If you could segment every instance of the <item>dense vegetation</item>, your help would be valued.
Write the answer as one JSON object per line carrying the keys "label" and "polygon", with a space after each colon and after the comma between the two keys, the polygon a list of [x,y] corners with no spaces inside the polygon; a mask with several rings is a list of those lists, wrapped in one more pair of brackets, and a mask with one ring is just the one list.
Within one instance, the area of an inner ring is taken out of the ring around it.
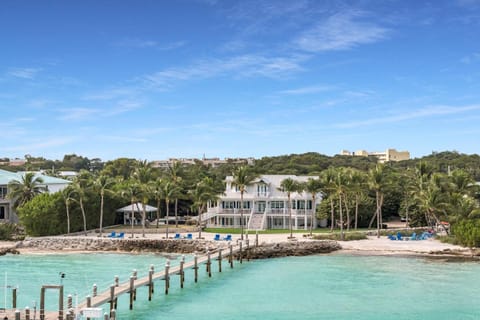
{"label": "dense vegetation", "polygon": [[[316,186],[324,199],[317,209],[317,217],[327,219],[330,228],[355,229],[362,227],[380,227],[389,219],[402,217],[408,219],[410,226],[430,226],[451,224],[447,230],[459,243],[470,246],[478,246],[480,242],[479,221],[479,194],[475,181],[480,181],[480,157],[476,155],[466,155],[455,152],[443,152],[416,159],[383,165],[377,163],[375,158],[365,157],[337,156],[330,157],[316,153],[261,158],[248,170],[253,174],[282,174],[311,175],[317,177],[311,185],[291,185],[295,189],[307,192]],[[71,185],[62,194],[37,196],[19,205],[18,212],[27,232],[32,235],[55,234],[82,231],[93,228],[97,228],[121,222],[114,209],[135,202],[139,202],[159,207],[158,217],[197,214],[206,210],[206,202],[215,200],[223,192],[225,176],[239,171],[233,163],[212,168],[204,165],[199,160],[196,164],[183,166],[177,163],[165,169],[153,168],[148,162],[124,158],[104,163],[97,159],[89,159],[74,155],[66,155],[61,162],[29,157],[25,169],[45,169],[66,170],[81,170]],[[141,221],[145,221],[144,213]]]}

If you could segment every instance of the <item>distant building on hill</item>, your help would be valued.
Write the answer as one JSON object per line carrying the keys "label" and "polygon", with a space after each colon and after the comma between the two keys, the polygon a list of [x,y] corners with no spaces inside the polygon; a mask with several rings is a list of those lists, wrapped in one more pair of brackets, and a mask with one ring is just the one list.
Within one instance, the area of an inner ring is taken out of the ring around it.
{"label": "distant building on hill", "polygon": [[170,158],[167,160],[160,160],[152,161],[152,166],[159,168],[167,168],[177,162],[181,163],[183,165],[192,165],[196,163],[196,162],[200,162],[205,165],[209,165],[213,167],[216,167],[223,164],[233,163],[234,164],[242,164],[253,165],[255,160],[254,158],[227,158],[223,159],[217,158],[206,158],[204,157],[200,159],[194,158]]}
{"label": "distant building on hill", "polygon": [[378,158],[378,162],[383,163],[391,161],[401,161],[410,159],[410,155],[409,151],[398,151],[395,149],[387,149],[386,151],[380,152],[369,152],[364,150],[360,150],[353,152],[346,150],[342,150],[340,154],[350,156],[362,156],[366,157],[370,156]]}
{"label": "distant building on hill", "polygon": [[[0,169],[0,222],[18,222],[18,218],[12,206],[12,200],[7,197],[8,191],[8,185],[10,182],[15,180],[20,181],[25,174],[25,172],[12,172]],[[36,173],[37,176],[42,178],[43,182],[42,186],[44,186],[47,188],[47,192],[52,193],[58,192],[67,187],[70,181],[45,175],[40,173]]]}

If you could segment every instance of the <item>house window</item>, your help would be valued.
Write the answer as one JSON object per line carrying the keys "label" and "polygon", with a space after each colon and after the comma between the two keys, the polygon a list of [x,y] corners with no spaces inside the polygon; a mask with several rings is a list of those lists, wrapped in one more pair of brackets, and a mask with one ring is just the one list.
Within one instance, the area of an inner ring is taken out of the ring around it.
{"label": "house window", "polygon": [[261,196],[265,196],[267,194],[268,190],[268,186],[265,184],[258,184],[257,187],[257,195]]}
{"label": "house window", "polygon": [[5,211],[6,211],[4,206],[0,206],[0,220],[4,220],[5,218]]}
{"label": "house window", "polygon": [[0,187],[0,199],[5,199],[7,194],[7,188],[5,187]]}
{"label": "house window", "polygon": [[271,201],[270,204],[271,209],[283,209],[284,207],[284,202],[282,201]]}

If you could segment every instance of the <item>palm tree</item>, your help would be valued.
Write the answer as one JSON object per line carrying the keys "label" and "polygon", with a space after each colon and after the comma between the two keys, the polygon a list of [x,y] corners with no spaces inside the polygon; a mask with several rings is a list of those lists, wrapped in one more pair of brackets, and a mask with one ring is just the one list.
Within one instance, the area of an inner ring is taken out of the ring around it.
{"label": "palm tree", "polygon": [[41,177],[37,176],[32,172],[27,172],[18,180],[13,180],[8,183],[8,198],[13,200],[12,207],[16,209],[32,199],[37,195],[48,190],[46,187],[42,185],[44,181]]}
{"label": "palm tree", "polygon": [[377,219],[377,237],[380,237],[380,229],[382,221],[382,211],[381,211],[383,204],[383,198],[384,196],[383,191],[387,183],[387,176],[385,168],[383,164],[377,164],[375,168],[369,171],[368,182],[370,189],[375,191],[376,197],[376,211],[370,222],[369,229],[375,218]]}
{"label": "palm tree", "polygon": [[166,226],[167,224],[166,231],[166,237],[168,240],[169,232],[169,208],[170,200],[175,199],[173,198],[178,197],[179,192],[179,188],[171,181],[166,181],[163,186],[163,195],[165,200],[166,208]]}
{"label": "palm tree", "polygon": [[334,184],[334,182],[336,174],[335,168],[331,167],[326,170],[322,172],[321,178],[322,184],[324,187],[324,192],[327,196],[327,197],[330,201],[331,224],[330,227],[332,233],[334,228],[335,222],[335,217],[334,204],[333,195],[335,191]]}
{"label": "palm tree", "polygon": [[214,182],[210,177],[204,177],[201,181],[197,183],[195,189],[191,190],[191,194],[193,199],[193,207],[197,209],[198,211],[197,227],[199,232],[199,240],[201,237],[201,230],[202,232],[201,223],[201,214],[203,213],[208,202],[218,200],[219,197],[215,191]]}
{"label": "palm tree", "polygon": [[[180,161],[176,161],[172,163],[174,164],[169,165],[168,170],[169,177],[170,179],[177,188],[178,188],[182,187],[180,186],[182,179],[182,166]],[[178,197],[180,193],[179,193],[174,197],[175,203],[175,220],[176,228],[178,228]]]}
{"label": "palm tree", "polygon": [[156,227],[158,230],[159,226],[159,221],[161,217],[161,202],[164,198],[163,187],[166,181],[165,180],[161,178],[157,178],[157,179],[153,181],[150,185],[151,190],[150,192],[153,196],[156,201],[157,211]]}
{"label": "palm tree", "polygon": [[332,186],[335,191],[335,195],[338,196],[339,206],[340,231],[340,236],[341,240],[344,240],[344,232],[343,209],[343,199],[346,192],[347,185],[345,171],[343,168],[337,168],[335,178],[332,182]]}
{"label": "palm tree", "polygon": [[105,193],[113,192],[112,191],[112,190],[108,188],[111,187],[114,183],[114,179],[106,175],[100,174],[93,182],[93,186],[100,194],[101,201],[100,206],[100,212],[99,231],[100,237],[102,236],[103,228],[104,204],[104,199]]}
{"label": "palm tree", "polygon": [[257,176],[249,171],[251,170],[246,166],[239,166],[234,170],[233,174],[233,178],[232,185],[236,186],[236,187],[240,192],[241,199],[240,206],[240,214],[241,236],[241,240],[245,239],[244,238],[244,228],[243,215],[244,207],[243,198],[246,191],[247,186],[255,180]]}
{"label": "palm tree", "polygon": [[365,188],[366,175],[362,172],[356,169],[351,169],[350,172],[350,181],[351,183],[350,188],[353,193],[355,197],[355,215],[354,219],[355,221],[354,225],[354,229],[357,230],[358,224],[358,217],[359,207],[360,201],[364,195],[364,186]]}
{"label": "palm tree", "polygon": [[288,204],[287,202],[287,208],[289,216],[289,220],[290,238],[293,238],[292,216],[291,211],[291,193],[296,191],[299,189],[299,185],[296,181],[291,178],[287,178],[283,180],[282,180],[280,184],[280,190],[287,193]]}
{"label": "palm tree", "polygon": [[127,182],[123,187],[121,191],[121,196],[125,198],[130,200],[131,206],[131,220],[130,218],[131,225],[132,239],[134,236],[134,229],[135,211],[134,207],[136,203],[137,203],[142,196],[142,190],[139,184],[135,181],[127,181]]}
{"label": "palm tree", "polygon": [[87,236],[86,214],[85,213],[84,200],[86,195],[86,191],[90,188],[91,182],[91,175],[87,170],[82,170],[76,177],[73,183],[72,187],[74,192],[78,197],[78,199],[73,200],[79,203],[81,209],[83,221],[83,227],[85,236]]}
{"label": "palm tree", "polygon": [[65,204],[66,209],[67,223],[67,234],[70,234],[70,202],[73,201],[74,201],[73,195],[75,191],[72,187],[69,186],[61,191],[62,196]]}
{"label": "palm tree", "polygon": [[310,236],[312,236],[313,230],[314,214],[315,216],[316,210],[316,195],[322,191],[323,187],[320,180],[319,179],[309,178],[305,184],[304,185],[304,190],[311,194],[312,198],[312,211],[311,215],[310,232]]}
{"label": "palm tree", "polygon": [[137,167],[135,168],[134,175],[141,189],[142,197],[141,195],[142,205],[142,236],[145,237],[145,230],[146,210],[146,206],[148,203],[150,187],[150,183],[153,178],[152,169],[150,164],[146,161],[139,162]]}

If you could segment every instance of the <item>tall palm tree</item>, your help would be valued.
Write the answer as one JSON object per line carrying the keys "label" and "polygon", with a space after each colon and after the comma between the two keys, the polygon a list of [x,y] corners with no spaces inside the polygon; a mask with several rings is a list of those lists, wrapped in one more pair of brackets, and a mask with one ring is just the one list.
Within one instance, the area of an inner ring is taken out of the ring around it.
{"label": "tall palm tree", "polygon": [[150,194],[150,183],[153,178],[153,174],[151,165],[146,161],[139,162],[134,172],[134,176],[136,179],[141,189],[142,196],[140,198],[142,202],[142,236],[145,237],[145,230],[146,210],[146,206],[147,206]]}
{"label": "tall palm tree", "polygon": [[340,232],[341,241],[342,240],[344,240],[344,227],[343,212],[344,196],[346,192],[347,186],[346,176],[344,168],[337,168],[336,170],[336,174],[334,179],[332,182],[332,186],[335,191],[335,195],[338,197],[339,205]]}
{"label": "tall palm tree", "polygon": [[359,170],[355,169],[351,169],[350,172],[350,181],[351,183],[350,188],[354,195],[355,199],[355,206],[354,229],[357,230],[358,224],[358,219],[359,205],[361,200],[364,195],[365,184],[366,180],[366,175],[362,172]]}
{"label": "tall palm tree", "polygon": [[219,196],[215,191],[214,181],[210,177],[206,177],[196,184],[196,188],[190,191],[193,201],[193,207],[197,209],[198,213],[197,226],[199,233],[199,240],[201,237],[201,230],[202,232],[201,223],[201,215],[205,210],[205,208],[208,202],[218,200]]}
{"label": "tall palm tree", "polygon": [[291,193],[296,191],[299,189],[299,185],[296,181],[291,178],[287,178],[283,180],[282,180],[280,184],[280,188],[282,191],[287,193],[287,200],[288,198],[287,208],[289,216],[289,220],[290,238],[293,238],[292,213],[291,215]]}
{"label": "tall palm tree", "polygon": [[152,182],[150,186],[151,190],[150,192],[153,196],[156,201],[157,210],[156,213],[157,213],[156,226],[157,230],[159,227],[159,221],[161,217],[161,202],[164,198],[163,188],[165,183],[165,179],[159,178],[158,178]]}
{"label": "tall palm tree", "polygon": [[74,192],[78,197],[75,201],[79,203],[81,209],[83,221],[83,227],[85,236],[87,236],[87,231],[86,216],[84,204],[84,200],[86,196],[86,191],[90,188],[92,180],[91,174],[85,170],[81,170],[79,174],[75,178],[72,185]]}
{"label": "tall palm tree", "polygon": [[240,214],[241,236],[241,240],[245,239],[244,238],[244,224],[243,217],[244,207],[243,198],[246,191],[247,186],[255,180],[257,176],[251,172],[248,166],[239,166],[234,170],[233,175],[233,179],[232,183],[240,192],[241,199],[240,204]]}
{"label": "tall palm tree", "polygon": [[70,202],[74,200],[73,196],[75,191],[71,186],[68,186],[68,187],[64,189],[61,191],[62,197],[63,198],[66,209],[67,223],[67,234],[70,234]]}
{"label": "tall palm tree", "polygon": [[[180,161],[176,161],[172,163],[174,164],[169,165],[168,169],[168,173],[169,177],[172,182],[177,188],[181,188],[182,176],[182,165]],[[175,222],[177,229],[178,227],[178,198],[180,194],[178,192],[174,199],[175,201]]]}
{"label": "tall palm tree", "polygon": [[315,216],[316,210],[316,198],[317,194],[321,192],[323,189],[323,187],[320,180],[318,179],[313,178],[309,178],[305,184],[304,185],[304,190],[311,194],[312,200],[312,210],[311,215],[310,232],[310,236],[312,236],[313,230],[314,214]]}
{"label": "tall palm tree", "polygon": [[334,228],[335,222],[335,218],[334,201],[333,196],[335,192],[334,182],[336,174],[335,168],[331,167],[324,171],[323,171],[320,178],[324,187],[324,192],[327,196],[327,200],[328,198],[330,202],[330,209],[331,221],[330,230],[332,233]]}
{"label": "tall palm tree", "polygon": [[8,192],[7,197],[13,201],[12,206],[15,209],[23,205],[32,199],[37,195],[48,190],[43,184],[43,179],[32,172],[27,172],[21,176],[20,180],[13,180],[8,183]]}
{"label": "tall palm tree", "polygon": [[388,182],[387,181],[387,173],[383,164],[377,164],[375,168],[369,170],[368,183],[371,190],[375,191],[376,197],[376,211],[369,225],[369,229],[375,218],[376,218],[377,222],[377,237],[380,237],[380,229],[382,221],[382,210],[384,195],[383,191]]}
{"label": "tall palm tree", "polygon": [[135,209],[134,207],[137,202],[141,199],[142,195],[142,190],[140,186],[137,181],[133,180],[130,180],[122,187],[121,192],[121,196],[126,199],[130,200],[131,206],[131,217],[130,221],[131,225],[131,232],[132,232],[131,236],[133,239],[134,235],[134,227],[135,213]]}
{"label": "tall palm tree", "polygon": [[180,191],[178,187],[171,181],[166,181],[163,186],[163,195],[165,200],[166,208],[166,237],[168,240],[169,232],[169,209],[170,201],[176,197],[178,197],[179,191]]}
{"label": "tall palm tree", "polygon": [[104,205],[104,198],[106,193],[109,193],[113,191],[109,188],[114,184],[114,179],[106,175],[100,174],[93,182],[93,186],[95,190],[99,192],[101,200],[100,205],[100,211],[99,232],[100,236],[102,236],[103,228]]}

